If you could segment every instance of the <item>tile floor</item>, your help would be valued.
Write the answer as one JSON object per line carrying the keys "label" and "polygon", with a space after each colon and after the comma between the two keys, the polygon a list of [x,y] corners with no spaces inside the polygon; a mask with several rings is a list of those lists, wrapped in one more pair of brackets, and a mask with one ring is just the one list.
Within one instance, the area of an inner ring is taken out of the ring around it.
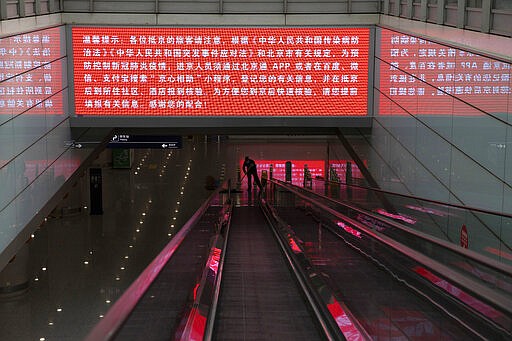
{"label": "tile floor", "polygon": [[[322,138],[303,140],[282,138],[254,137],[249,140],[240,137],[207,141],[204,136],[185,138],[182,149],[169,151],[159,150],[136,150],[132,170],[103,168],[103,215],[89,215],[86,209],[80,214],[50,219],[37,231],[30,245],[30,289],[18,297],[0,300],[0,339],[5,341],[44,340],[82,340],[113,303],[166,244],[179,227],[185,223],[211,192],[205,188],[205,179],[209,174],[217,179],[222,175],[236,179],[236,167],[246,154],[258,160],[324,160],[326,153],[326,140]],[[78,203],[76,197],[85,199],[88,187],[85,179],[76,188],[84,192],[79,195],[70,195],[71,204],[64,202],[61,206],[74,205],[88,206],[87,200]]]}

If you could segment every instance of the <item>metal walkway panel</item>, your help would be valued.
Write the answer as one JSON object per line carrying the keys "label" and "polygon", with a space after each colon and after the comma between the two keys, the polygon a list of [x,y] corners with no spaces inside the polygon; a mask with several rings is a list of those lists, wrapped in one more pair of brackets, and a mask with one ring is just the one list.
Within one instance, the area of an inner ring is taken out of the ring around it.
{"label": "metal walkway panel", "polygon": [[201,220],[190,232],[174,255],[169,261],[141,299],[124,324],[116,335],[115,340],[153,340],[170,340],[179,323],[179,319],[186,308],[187,300],[197,281],[206,260],[208,253],[209,240],[213,234],[213,228],[221,207],[210,207]]}
{"label": "metal walkway panel", "polygon": [[219,309],[215,323],[214,339],[221,340],[318,340],[322,338],[314,322],[279,248],[277,243],[259,207],[239,207],[234,210],[230,232],[222,282]]}

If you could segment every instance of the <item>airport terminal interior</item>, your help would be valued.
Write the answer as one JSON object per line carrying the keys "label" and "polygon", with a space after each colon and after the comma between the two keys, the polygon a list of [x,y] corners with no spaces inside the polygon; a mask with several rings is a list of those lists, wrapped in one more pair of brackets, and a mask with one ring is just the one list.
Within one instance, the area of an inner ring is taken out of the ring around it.
{"label": "airport terminal interior", "polygon": [[110,1],[92,0],[0,0],[0,340],[325,340],[512,340],[512,0],[176,0]]}

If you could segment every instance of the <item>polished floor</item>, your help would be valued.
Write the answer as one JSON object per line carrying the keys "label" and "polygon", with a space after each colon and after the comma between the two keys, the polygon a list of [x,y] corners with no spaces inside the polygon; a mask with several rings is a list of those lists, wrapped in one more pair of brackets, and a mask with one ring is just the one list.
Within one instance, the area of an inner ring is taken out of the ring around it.
{"label": "polished floor", "polygon": [[30,286],[28,291],[19,296],[0,299],[0,340],[82,340],[124,291],[212,192],[205,188],[206,177],[211,176],[218,180],[225,178],[237,179],[237,169],[246,154],[256,159],[269,161],[282,160],[322,161],[326,158],[327,143],[325,138],[319,137],[310,139],[254,137],[250,140],[239,138],[209,138],[202,136],[185,139],[181,150],[135,150],[133,169],[111,169],[109,161],[110,150],[106,150],[96,163],[103,168],[103,215],[88,215],[88,185],[84,177],[59,207],[82,207],[81,213],[71,214],[72,210],[63,216],[57,214],[52,217],[35,233],[30,245]]}

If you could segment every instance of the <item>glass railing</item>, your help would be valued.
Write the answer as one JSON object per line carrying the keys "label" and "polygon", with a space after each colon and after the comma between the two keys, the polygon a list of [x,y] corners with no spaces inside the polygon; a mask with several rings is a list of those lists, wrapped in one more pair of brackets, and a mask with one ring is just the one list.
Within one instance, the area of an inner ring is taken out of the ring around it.
{"label": "glass railing", "polygon": [[[485,243],[476,233],[487,230],[492,218],[499,217],[501,222],[512,217],[435,202],[362,187],[352,186],[318,180],[312,181],[312,189],[304,188],[280,181],[273,180],[274,187],[269,193],[268,201],[284,206],[318,207],[325,220],[321,223],[332,225],[340,234],[365,239],[369,238],[385,244],[400,254],[405,255],[419,264],[411,267],[411,271],[424,280],[428,281],[472,310],[508,330],[509,325],[512,321],[508,316],[512,309],[512,266],[503,262],[499,262],[474,251],[470,248],[470,244]],[[466,227],[450,230],[446,228],[460,222]],[[479,230],[467,227],[470,222],[480,222]],[[447,235],[455,239],[455,233],[458,240],[448,240]],[[444,225],[439,225],[444,218]]]}
{"label": "glass railing", "polygon": [[503,264],[512,265],[512,215],[472,208],[424,199],[356,185],[349,185],[317,179],[313,179],[311,189],[314,192],[343,203],[348,203],[353,206],[399,223],[413,231],[419,232],[447,242],[461,249],[466,249]]}
{"label": "glass railing", "polygon": [[[230,204],[226,201],[230,198],[231,192],[230,182],[226,181],[217,188],[185,224],[181,228],[164,248],[114,304],[98,324],[94,327],[86,338],[85,341],[108,340],[112,340],[123,327],[139,302],[158,276],[161,271],[176,253],[178,249],[189,235],[192,230],[202,222],[209,226],[214,226],[223,227],[222,220],[227,213],[224,209]],[[208,209],[215,206],[219,206],[219,216],[207,214]],[[190,334],[195,332],[193,324],[190,328],[181,332]],[[205,323],[205,317],[198,316],[201,323]],[[195,314],[200,315],[200,311],[193,311],[191,316]],[[209,257],[207,262],[211,262],[211,257]],[[194,271],[198,269],[191,268],[190,271]],[[131,332],[138,328],[134,327]],[[193,291],[194,287],[189,289]],[[201,308],[205,308],[204,304]]]}

